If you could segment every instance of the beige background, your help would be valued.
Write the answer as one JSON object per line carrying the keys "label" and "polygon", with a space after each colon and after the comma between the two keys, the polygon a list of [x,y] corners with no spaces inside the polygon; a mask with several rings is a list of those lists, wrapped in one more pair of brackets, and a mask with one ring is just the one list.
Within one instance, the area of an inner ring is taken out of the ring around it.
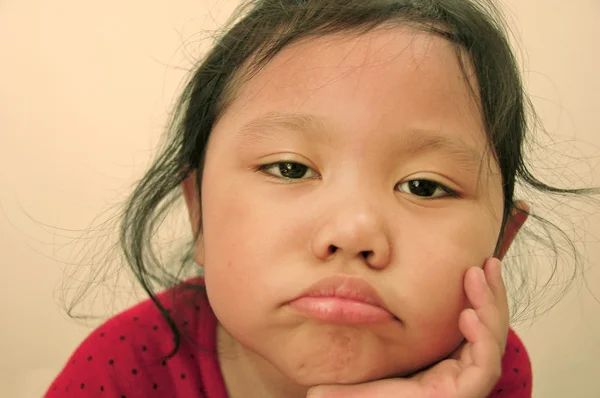
{"label": "beige background", "polygon": [[[39,397],[67,358],[90,330],[66,318],[56,301],[67,263],[88,239],[80,234],[102,210],[128,193],[129,185],[142,174],[159,138],[168,108],[184,73],[174,67],[187,67],[199,45],[208,45],[204,35],[197,35],[201,28],[213,28],[226,18],[237,1],[197,0],[107,0],[99,1],[53,0],[0,0],[0,155],[0,299],[0,397]],[[600,146],[600,51],[600,0],[514,0],[509,3],[526,57],[526,78],[550,132],[583,143],[584,150]],[[600,398],[600,305],[584,286],[531,326],[527,323],[518,327],[533,360],[535,398]],[[600,263],[600,245],[587,235],[589,264]],[[600,273],[597,267],[588,272],[589,289],[600,298]],[[597,215],[588,219],[590,233],[600,237],[600,225]],[[135,299],[129,298],[110,307],[118,309]],[[44,224],[62,228],[58,231]],[[592,181],[583,174],[584,182]]]}

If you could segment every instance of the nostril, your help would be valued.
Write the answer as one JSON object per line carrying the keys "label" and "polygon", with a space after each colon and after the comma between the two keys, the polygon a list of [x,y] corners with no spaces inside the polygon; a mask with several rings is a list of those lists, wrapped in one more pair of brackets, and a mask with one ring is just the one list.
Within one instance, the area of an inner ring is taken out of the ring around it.
{"label": "nostril", "polygon": [[373,254],[373,252],[371,251],[362,251],[361,253],[364,259],[369,259],[367,258]]}
{"label": "nostril", "polygon": [[337,251],[337,247],[333,245],[330,245],[328,249],[330,255],[335,253]]}

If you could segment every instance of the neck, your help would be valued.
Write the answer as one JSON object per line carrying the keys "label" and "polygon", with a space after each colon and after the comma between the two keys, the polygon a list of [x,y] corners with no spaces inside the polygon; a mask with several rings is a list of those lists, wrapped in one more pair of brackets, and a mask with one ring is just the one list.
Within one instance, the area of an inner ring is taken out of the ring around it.
{"label": "neck", "polygon": [[229,398],[305,398],[308,388],[294,383],[278,371],[275,367],[262,357],[239,344],[219,323],[217,329],[217,349],[219,361]]}

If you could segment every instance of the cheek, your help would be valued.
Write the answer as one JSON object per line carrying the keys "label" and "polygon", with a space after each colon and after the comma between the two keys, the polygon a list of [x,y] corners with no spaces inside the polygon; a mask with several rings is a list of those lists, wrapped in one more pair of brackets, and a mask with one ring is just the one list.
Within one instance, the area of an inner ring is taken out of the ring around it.
{"label": "cheek", "polygon": [[404,264],[409,264],[415,273],[435,284],[444,284],[453,275],[463,274],[467,268],[475,266],[482,267],[485,259],[493,255],[500,228],[500,223],[489,210],[481,206],[475,206],[466,204],[461,208],[454,207],[437,211],[424,210],[405,213],[394,234],[397,238],[397,251],[400,267]]}
{"label": "cheek", "polygon": [[417,265],[410,278],[410,287],[400,300],[407,303],[408,311],[407,317],[409,323],[421,330],[445,330],[441,326],[449,323],[457,325],[456,319],[460,313],[468,305],[463,285],[464,275],[468,267],[480,265],[478,259],[452,250],[443,250],[442,246],[439,253],[417,259],[412,263]]}
{"label": "cheek", "polygon": [[421,354],[425,364],[439,360],[450,354],[463,339],[458,326],[458,320],[461,312],[470,305],[463,288],[464,273],[471,266],[476,266],[480,264],[477,256],[470,255],[461,250],[453,250],[449,247],[438,245],[436,253],[430,252],[423,256],[415,254],[414,263],[415,267],[407,281],[410,285],[404,292],[400,298],[399,316],[403,318],[408,339],[415,350]]}
{"label": "cheek", "polygon": [[[408,328],[414,328],[415,334],[423,333],[423,341],[445,341],[449,344],[459,336],[458,327],[458,318],[461,312],[469,306],[464,289],[464,274],[469,267],[482,267],[486,259],[492,255],[495,247],[499,224],[483,209],[478,212],[471,209],[466,213],[439,214],[430,222],[424,222],[424,215],[416,216],[411,224],[410,235],[400,240],[398,255],[398,275],[393,279],[400,282],[402,287],[396,290],[400,292],[398,303],[404,303]],[[451,329],[457,333],[448,333]],[[397,231],[399,236],[403,231]],[[401,265],[406,264],[405,270]]]}
{"label": "cheek", "polygon": [[[243,266],[244,262],[239,260],[249,255],[249,248],[256,247],[262,232],[255,229],[253,234],[247,231],[253,223],[248,219],[258,216],[255,212],[244,211],[244,206],[239,194],[230,190],[220,190],[211,185],[211,195],[203,197],[203,238],[205,257],[205,274],[208,282],[209,277],[220,284],[231,285],[235,286],[241,280],[246,279],[253,270],[248,266]],[[261,224],[254,224],[255,228]]]}
{"label": "cheek", "polygon": [[225,179],[219,178],[211,179],[209,175],[204,181],[203,192],[203,231],[205,277],[209,298],[214,306],[215,312],[225,316],[227,312],[246,314],[251,314],[253,308],[269,305],[270,295],[265,293],[275,290],[270,286],[276,283],[273,279],[277,274],[274,270],[278,264],[278,253],[284,250],[281,240],[282,225],[290,224],[280,216],[276,218],[272,208],[260,195],[250,194],[243,189],[247,185],[238,183],[233,178]]}

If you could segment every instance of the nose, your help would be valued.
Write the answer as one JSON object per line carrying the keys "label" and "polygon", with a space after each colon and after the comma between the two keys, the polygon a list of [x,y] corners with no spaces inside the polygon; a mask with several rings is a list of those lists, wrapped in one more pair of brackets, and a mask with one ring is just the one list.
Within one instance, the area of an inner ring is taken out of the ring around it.
{"label": "nose", "polygon": [[389,264],[391,255],[391,244],[382,214],[372,206],[332,206],[336,209],[329,212],[327,216],[321,218],[311,241],[311,249],[314,255],[321,260],[327,261],[340,256],[340,261],[347,262],[359,260],[367,264],[372,269],[383,269]]}

